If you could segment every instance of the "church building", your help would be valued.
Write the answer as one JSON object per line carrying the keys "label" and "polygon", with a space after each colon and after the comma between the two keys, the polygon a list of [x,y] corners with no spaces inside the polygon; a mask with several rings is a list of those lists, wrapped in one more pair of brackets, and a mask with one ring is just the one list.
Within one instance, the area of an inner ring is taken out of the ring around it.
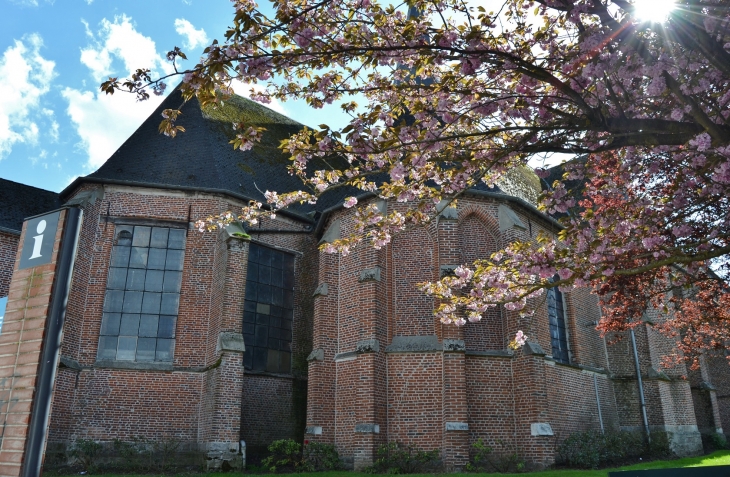
{"label": "church building", "polygon": [[[81,438],[109,444],[116,440],[179,441],[184,449],[204,455],[210,469],[240,466],[276,439],[289,438],[334,444],[345,464],[359,470],[371,464],[381,443],[397,442],[425,450],[438,449],[446,469],[464,468],[474,441],[511,446],[532,466],[553,464],[557,445],[574,431],[625,429],[669,432],[672,449],[681,456],[702,452],[701,435],[730,429],[730,384],[725,363],[705,363],[701,371],[661,370],[659,363],[673,343],[644,325],[636,329],[636,354],[628,338],[611,345],[594,329],[601,316],[596,296],[584,288],[564,293],[551,288],[530,320],[502,308],[493,309],[480,322],[460,327],[442,324],[433,316],[434,300],[416,289],[416,284],[437,279],[516,240],[559,231],[558,223],[535,208],[541,182],[529,169],[514,171],[496,188],[474,188],[426,227],[405,231],[380,250],[360,246],[347,256],[319,252],[318,245],[348,235],[354,226],[353,210],[342,207],[345,193],[326,195],[318,204],[297,206],[253,227],[229,226],[223,230],[200,232],[192,225],[199,219],[238,209],[268,190],[292,191],[300,185],[286,170],[288,160],[278,149],[279,142],[304,126],[248,99],[233,97],[219,108],[201,107],[195,98],[184,105],[179,122],[187,131],[172,139],[158,133],[161,111],[182,103],[176,90],[96,172],[77,179],[59,194],[0,179],[0,303],[7,308],[0,336],[0,379],[17,377],[25,343],[39,341],[42,335],[23,334],[22,324],[49,293],[27,286],[33,272],[19,269],[20,245],[29,231],[24,220],[52,210],[78,208],[82,214],[52,398],[46,454],[63,452]],[[232,149],[232,122],[243,122],[266,128],[263,141],[248,152]],[[13,452],[7,443],[26,424],[5,414],[3,452]],[[407,204],[361,195],[361,204],[372,200],[383,212],[407,208]],[[519,328],[528,336],[528,344],[514,352],[506,346]]]}

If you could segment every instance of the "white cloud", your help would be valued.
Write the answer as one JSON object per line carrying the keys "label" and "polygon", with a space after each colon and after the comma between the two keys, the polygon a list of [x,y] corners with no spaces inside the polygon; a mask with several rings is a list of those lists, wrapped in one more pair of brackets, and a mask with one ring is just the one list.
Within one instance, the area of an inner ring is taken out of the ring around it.
{"label": "white cloud", "polygon": [[209,39],[204,29],[196,29],[189,20],[177,18],[174,23],[175,27],[177,33],[184,37],[184,47],[190,50],[194,49],[200,46],[208,45]]}
{"label": "white cloud", "polygon": [[[44,161],[48,156],[48,152],[44,149],[42,149],[37,157],[30,157],[30,160],[33,165],[35,165],[40,161]],[[42,163],[45,164],[47,169],[47,163]]]}
{"label": "white cloud", "polygon": [[[163,98],[152,95],[148,101],[138,102],[133,94],[118,92],[112,96],[100,92],[95,85],[92,91],[67,87],[61,92],[68,105],[67,112],[81,139],[78,147],[87,154],[87,169],[95,169],[105,162],[153,111],[161,102]],[[97,84],[110,75],[125,77],[138,68],[151,68],[153,76],[171,72],[171,67],[162,56],[158,54],[153,40],[137,31],[130,18],[126,16],[115,17],[113,22],[106,19],[102,20],[98,31],[94,32],[85,24],[86,31],[92,44],[81,50],[81,61],[89,70],[93,78],[93,82]]]}
{"label": "white cloud", "polygon": [[160,69],[166,72],[171,72],[172,68],[163,57],[157,53],[154,41],[149,37],[143,35],[136,30],[130,17],[123,15],[115,17],[113,22],[103,18],[99,31],[95,34],[89,29],[88,24],[84,23],[87,35],[92,39],[92,45],[81,50],[81,62],[90,69],[95,81],[101,81],[114,71],[113,59],[120,59],[124,65],[124,74],[132,72],[139,68]]}
{"label": "white cloud", "polygon": [[[28,7],[38,7],[39,5],[39,1],[37,0],[11,0],[11,2],[21,6]],[[45,0],[45,3],[47,3],[51,5],[54,5],[55,1],[56,0]]]}
{"label": "white cloud", "polygon": [[81,91],[70,88],[65,88],[62,94],[69,104],[67,112],[74,124],[81,139],[80,148],[87,153],[87,168],[95,169],[102,165],[158,106],[162,99],[153,95],[149,100],[142,103],[137,102],[134,95],[120,92],[110,96],[99,92]]}
{"label": "white cloud", "polygon": [[59,136],[59,123],[55,119],[55,113],[52,109],[43,108],[41,111],[44,116],[46,116],[50,124],[48,132],[51,138],[54,142],[58,142]]}
{"label": "white cloud", "polygon": [[14,144],[19,143],[33,144],[38,141],[41,129],[39,122],[51,119],[51,135],[53,135],[53,112],[40,108],[40,98],[50,91],[51,82],[55,76],[55,63],[42,57],[40,51],[43,45],[43,41],[39,34],[31,34],[20,40],[16,40],[12,46],[5,50],[0,61],[0,160],[11,151]]}
{"label": "white cloud", "polygon": [[[250,98],[252,92],[259,92],[265,89],[261,84],[249,84],[241,82],[237,80],[232,80],[231,86],[235,94],[243,97]],[[281,102],[277,99],[273,98],[270,103],[263,105],[283,115],[287,116],[291,115],[286,110]]]}

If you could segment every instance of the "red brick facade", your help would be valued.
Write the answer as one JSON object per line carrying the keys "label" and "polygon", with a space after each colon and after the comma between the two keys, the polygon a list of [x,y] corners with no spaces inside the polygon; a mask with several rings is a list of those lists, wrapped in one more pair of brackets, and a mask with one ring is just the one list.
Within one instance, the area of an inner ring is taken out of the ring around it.
{"label": "red brick facade", "polygon": [[20,236],[6,232],[0,231],[0,297],[7,297],[14,268],[19,240]]}
{"label": "red brick facade", "polygon": [[[295,383],[306,378],[306,357],[311,347],[311,296],[315,282],[298,284],[295,317],[297,325],[293,353],[300,366],[292,376],[244,375],[242,351],[222,346],[225,335],[241,335],[248,242],[221,232],[199,232],[191,227],[187,234],[174,357],[171,366],[165,367],[129,362],[99,362],[97,356],[101,319],[111,252],[117,224],[155,223],[161,226],[184,223],[187,229],[190,220],[241,206],[220,197],[108,186],[87,186],[86,190],[98,188],[96,200],[83,203],[84,216],[65,324],[61,359],[52,411],[49,445],[55,448],[83,439],[111,442],[115,439],[128,441],[141,437],[154,440],[179,440],[184,448],[208,453],[213,468],[225,461],[235,466],[241,438],[250,446],[263,446],[275,439],[302,436],[306,387]],[[308,233],[271,236],[260,234],[252,240],[297,253],[297,269],[307,269],[303,252],[312,250],[313,240]],[[264,225],[268,228],[303,228],[294,221],[280,220]],[[298,430],[295,407],[298,403],[301,409]]]}
{"label": "red brick facade", "polygon": [[[539,304],[538,315],[528,320],[501,308],[489,312],[480,322],[459,328],[442,325],[432,317],[433,301],[415,289],[417,283],[438,278],[441,271],[488,256],[512,240],[534,238],[540,231],[554,232],[554,226],[518,203],[508,203],[493,197],[469,196],[428,227],[413,230],[396,237],[392,245],[377,252],[364,246],[345,257],[320,256],[319,284],[327,283],[327,294],[318,295],[315,302],[313,358],[310,362],[307,426],[308,438],[336,444],[341,455],[357,469],[371,464],[378,445],[391,440],[426,450],[439,449],[446,468],[462,468],[468,461],[470,447],[478,438],[498,449],[515,451],[530,464],[541,466],[553,463],[557,444],[572,432],[590,429],[641,429],[641,418],[633,356],[625,340],[614,346],[606,344],[594,327],[601,316],[596,297],[584,289],[565,294],[570,361],[567,365],[553,360],[546,304]],[[649,371],[672,344],[660,336],[638,333],[640,359],[651,429],[671,431],[673,446],[678,453],[691,454],[701,450],[689,384],[678,376],[687,370],[675,370],[666,380]],[[329,217],[329,224],[346,235],[353,225],[349,212],[343,209]],[[506,346],[519,328],[528,335],[531,346],[512,354]],[[510,207],[522,224],[504,219],[505,207]],[[401,208],[401,203],[386,206]]]}
{"label": "red brick facade", "polygon": [[[0,338],[0,422],[3,430],[0,442],[0,477],[18,477],[21,472],[31,421],[31,412],[35,395],[38,388],[39,366],[46,325],[51,303],[51,293],[56,271],[63,227],[46,232],[53,237],[52,255],[49,262],[43,265],[18,270],[19,258],[12,261],[12,279],[9,284],[3,284],[8,296]],[[61,212],[59,222],[63,223],[66,212]],[[18,239],[22,240],[25,236],[25,229]]]}
{"label": "red brick facade", "polygon": [[[487,256],[513,240],[534,238],[540,231],[554,232],[554,225],[521,203],[483,195],[468,195],[429,226],[408,231],[381,250],[360,246],[347,256],[320,254],[311,224],[281,216],[261,223],[262,233],[251,233],[251,241],[295,255],[295,285],[291,374],[282,375],[244,370],[241,342],[250,241],[220,231],[200,233],[190,225],[196,219],[242,206],[224,195],[86,183],[68,199],[77,198],[84,214],[67,313],[51,418],[48,446],[61,449],[81,438],[104,442],[139,438],[182,441],[185,449],[206,453],[211,467],[240,464],[239,440],[245,441],[251,455],[279,438],[307,439],[335,444],[343,460],[358,469],[371,464],[379,444],[395,441],[425,450],[438,449],[447,468],[461,468],[468,462],[471,446],[478,438],[497,448],[510,449],[534,466],[552,464],[557,444],[572,432],[589,429],[643,429],[630,339],[608,345],[594,328],[600,316],[596,297],[584,289],[564,294],[570,363],[553,360],[546,304],[538,300],[539,313],[528,319],[502,309],[492,309],[480,322],[460,328],[442,325],[433,316],[434,301],[417,290],[417,283],[436,279],[451,268]],[[173,362],[169,365],[97,360],[107,279],[117,227],[137,224],[186,228],[182,282]],[[636,335],[650,430],[670,430],[676,451],[690,455],[700,450],[698,430],[721,430],[730,410],[727,371],[718,362],[706,363],[701,374],[682,381],[686,368],[658,372],[661,356],[672,350],[670,342],[648,329],[638,328]],[[0,233],[0,297],[10,278],[3,261],[16,258],[17,236]],[[326,217],[326,229],[339,225],[343,237],[353,229],[352,211],[339,208]],[[518,328],[527,333],[529,345],[514,353],[506,348]],[[405,208],[404,204],[382,203],[382,207]],[[518,218],[506,218],[507,208]]]}

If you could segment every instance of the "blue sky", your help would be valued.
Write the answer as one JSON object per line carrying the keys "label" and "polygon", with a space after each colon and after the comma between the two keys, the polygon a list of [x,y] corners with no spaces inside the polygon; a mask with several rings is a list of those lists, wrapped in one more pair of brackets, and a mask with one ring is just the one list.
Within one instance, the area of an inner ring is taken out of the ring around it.
{"label": "blue sky", "polygon": [[[107,96],[99,92],[99,84],[109,76],[126,77],[133,68],[149,67],[159,74],[169,67],[164,58],[167,51],[178,45],[188,54],[189,62],[183,63],[192,67],[204,48],[215,38],[221,39],[234,14],[230,0],[130,0],[123,2],[107,0],[0,0],[0,177],[58,192],[78,176],[89,174],[99,167],[150,114],[162,99],[153,97],[149,102],[137,103],[132,95],[122,94]],[[304,104],[278,103],[269,106],[306,124],[316,125],[332,119],[333,110],[311,111]],[[240,84],[234,89],[243,95],[249,88]]]}
{"label": "blue sky", "polygon": [[[153,96],[148,102],[138,103],[131,94],[104,95],[99,90],[99,84],[109,76],[128,77],[131,70],[148,66],[158,75],[171,67],[164,59],[166,52],[179,45],[190,59],[180,66],[193,66],[205,47],[214,39],[222,40],[227,26],[231,24],[234,10],[230,0],[128,0],[123,2],[108,0],[0,0],[0,178],[59,192],[76,178],[95,171],[151,113],[163,98]],[[334,127],[342,127],[347,119],[336,104],[317,111],[301,102],[271,103],[272,108],[310,126],[326,123]],[[250,87],[239,83],[233,89],[239,94],[246,95]],[[499,0],[481,0],[490,7]],[[178,82],[173,80],[168,91]]]}

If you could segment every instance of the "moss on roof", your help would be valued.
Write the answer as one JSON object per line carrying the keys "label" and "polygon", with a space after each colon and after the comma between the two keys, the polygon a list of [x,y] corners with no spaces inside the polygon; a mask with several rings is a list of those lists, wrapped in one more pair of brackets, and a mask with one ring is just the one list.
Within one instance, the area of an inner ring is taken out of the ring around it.
{"label": "moss on roof", "polygon": [[538,199],[541,192],[541,183],[539,178],[535,173],[533,169],[528,166],[517,166],[509,170],[497,183],[498,187],[505,193],[522,199],[533,205],[537,205]]}
{"label": "moss on roof", "polygon": [[[209,104],[201,107],[202,114],[212,127],[221,133],[230,140],[235,139],[236,132],[232,124],[239,123],[249,126],[262,127],[266,129],[261,141],[254,146],[254,160],[271,165],[281,164],[288,165],[290,161],[287,156],[279,148],[281,142],[302,129],[303,125],[249,99],[235,95],[217,104]],[[253,173],[254,169],[242,163],[242,169],[249,173]]]}

